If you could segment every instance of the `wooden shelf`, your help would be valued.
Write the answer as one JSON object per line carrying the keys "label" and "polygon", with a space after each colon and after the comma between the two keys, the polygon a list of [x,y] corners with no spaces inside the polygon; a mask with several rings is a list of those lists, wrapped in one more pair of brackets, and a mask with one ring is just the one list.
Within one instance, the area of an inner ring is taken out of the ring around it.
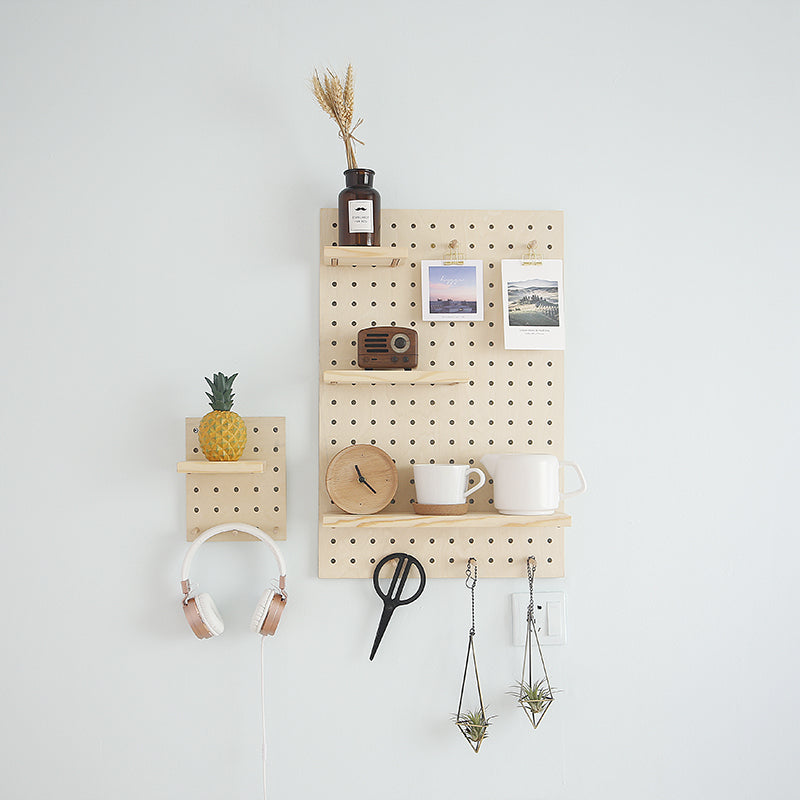
{"label": "wooden shelf", "polygon": [[354,267],[367,266],[386,266],[393,267],[397,266],[409,256],[407,248],[398,247],[336,246],[325,246],[323,250],[323,264],[331,266],[350,266]]}
{"label": "wooden shelf", "polygon": [[246,474],[263,473],[265,470],[265,461],[242,460],[231,462],[227,462],[195,461],[191,460],[189,461],[178,462],[177,469],[178,473],[197,474]]}
{"label": "wooden shelf", "polygon": [[471,375],[466,371],[424,370],[360,370],[327,370],[323,372],[323,383],[328,384],[437,384],[450,385],[468,383]]}
{"label": "wooden shelf", "polygon": [[495,512],[471,512],[460,516],[428,516],[411,513],[400,514],[396,513],[382,513],[371,515],[355,515],[340,513],[323,514],[322,523],[323,527],[340,528],[420,528],[443,527],[474,528],[517,528],[540,527],[570,527],[572,523],[572,516],[561,512],[538,516],[506,515]]}

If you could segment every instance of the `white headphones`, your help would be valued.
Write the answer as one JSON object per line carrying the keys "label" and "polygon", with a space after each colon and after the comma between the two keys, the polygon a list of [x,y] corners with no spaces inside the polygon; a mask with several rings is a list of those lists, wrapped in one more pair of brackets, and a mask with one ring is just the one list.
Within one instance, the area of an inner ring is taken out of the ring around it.
{"label": "white headphones", "polygon": [[264,636],[274,635],[286,604],[287,596],[285,589],[286,566],[280,551],[272,538],[256,526],[242,523],[229,523],[212,527],[201,534],[194,540],[184,558],[181,573],[181,587],[183,594],[183,609],[187,620],[194,634],[202,640],[220,635],[224,629],[224,623],[214,602],[209,594],[203,593],[190,598],[189,569],[192,559],[200,546],[217,534],[233,531],[238,531],[249,534],[261,540],[270,547],[278,563],[280,571],[278,591],[271,589],[265,590],[253,615],[250,626],[251,630]]}

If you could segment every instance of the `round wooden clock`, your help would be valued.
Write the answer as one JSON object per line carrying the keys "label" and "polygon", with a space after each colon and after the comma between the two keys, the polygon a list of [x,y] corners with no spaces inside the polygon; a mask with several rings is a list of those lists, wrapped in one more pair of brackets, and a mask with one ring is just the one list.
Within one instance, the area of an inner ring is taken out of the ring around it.
{"label": "round wooden clock", "polygon": [[375,446],[358,444],[346,448],[335,455],[328,464],[325,481],[327,491],[332,501],[343,511],[353,514],[374,514],[386,507],[394,497],[398,486],[398,475],[396,465],[387,453]]}

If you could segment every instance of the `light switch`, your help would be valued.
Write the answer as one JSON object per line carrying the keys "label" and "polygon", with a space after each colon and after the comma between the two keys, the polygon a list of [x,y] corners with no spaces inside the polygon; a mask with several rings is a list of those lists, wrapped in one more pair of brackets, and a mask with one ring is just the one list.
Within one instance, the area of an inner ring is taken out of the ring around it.
{"label": "light switch", "polygon": [[546,615],[546,629],[545,636],[550,639],[555,638],[561,638],[562,634],[562,617],[561,613],[563,602],[548,600],[545,604]]}
{"label": "light switch", "polygon": [[[566,622],[564,592],[537,592],[534,597],[535,604],[534,615],[539,642],[542,646],[549,645],[562,645],[566,643]],[[527,632],[527,611],[529,600],[529,595],[525,593],[512,594],[512,641],[515,646],[524,646]]]}

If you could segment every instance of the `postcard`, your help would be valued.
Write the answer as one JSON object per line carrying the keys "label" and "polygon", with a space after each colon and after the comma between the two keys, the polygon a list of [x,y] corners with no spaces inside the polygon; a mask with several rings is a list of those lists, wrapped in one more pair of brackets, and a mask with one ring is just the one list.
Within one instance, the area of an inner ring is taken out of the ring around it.
{"label": "postcard", "polygon": [[443,261],[432,261],[422,261],[422,319],[426,321],[482,321],[484,317],[483,302],[483,260],[467,260],[458,264],[448,264]]}
{"label": "postcard", "polygon": [[543,259],[540,264],[525,264],[520,259],[503,259],[502,264],[504,331],[506,349],[537,350],[564,350],[565,344],[563,289],[563,261],[559,259]]}

